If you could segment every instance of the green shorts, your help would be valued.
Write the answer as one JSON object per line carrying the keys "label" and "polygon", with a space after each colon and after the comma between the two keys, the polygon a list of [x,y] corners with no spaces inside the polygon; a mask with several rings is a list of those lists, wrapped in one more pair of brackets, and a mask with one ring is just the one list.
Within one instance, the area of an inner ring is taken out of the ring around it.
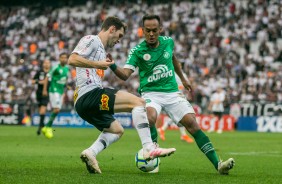
{"label": "green shorts", "polygon": [[113,116],[114,112],[115,94],[116,94],[118,90],[114,89],[106,88],[96,88],[91,91],[88,92],[82,96],[78,99],[75,105],[75,108],[79,116],[84,120],[93,125],[102,132],[104,128],[109,128],[111,124],[115,119]]}

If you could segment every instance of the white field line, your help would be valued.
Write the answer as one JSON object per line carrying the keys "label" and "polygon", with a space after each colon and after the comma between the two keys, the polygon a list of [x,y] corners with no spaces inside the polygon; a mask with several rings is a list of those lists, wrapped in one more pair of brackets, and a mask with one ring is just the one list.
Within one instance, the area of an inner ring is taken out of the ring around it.
{"label": "white field line", "polygon": [[265,156],[278,157],[282,157],[282,153],[277,151],[267,152],[257,152],[254,151],[250,152],[229,152],[229,154],[234,155],[249,156]]}

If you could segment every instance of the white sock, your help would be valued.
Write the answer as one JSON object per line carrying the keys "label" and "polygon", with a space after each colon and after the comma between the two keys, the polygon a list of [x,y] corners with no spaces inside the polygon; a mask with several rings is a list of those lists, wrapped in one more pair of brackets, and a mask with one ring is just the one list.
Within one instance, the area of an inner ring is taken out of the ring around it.
{"label": "white sock", "polygon": [[115,134],[107,132],[101,132],[101,133],[97,139],[89,148],[92,152],[93,152],[94,156],[98,155],[98,152],[99,153],[113,143],[117,141],[120,137],[118,134]]}
{"label": "white sock", "polygon": [[181,134],[181,136],[187,135],[185,129],[186,131],[185,127],[181,126],[180,128],[179,126],[179,130]]}
{"label": "white sock", "polygon": [[153,146],[153,143],[151,137],[149,126],[149,124],[146,112],[145,107],[141,106],[140,106],[133,108],[132,113],[132,115],[133,123],[137,131],[143,147],[144,148],[148,150]]}

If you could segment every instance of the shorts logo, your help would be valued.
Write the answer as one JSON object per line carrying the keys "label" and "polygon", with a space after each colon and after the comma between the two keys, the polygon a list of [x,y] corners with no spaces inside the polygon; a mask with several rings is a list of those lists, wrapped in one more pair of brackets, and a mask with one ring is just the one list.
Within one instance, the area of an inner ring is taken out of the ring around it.
{"label": "shorts logo", "polygon": [[78,95],[79,86],[78,88],[77,86],[74,92],[73,99],[74,97],[74,102],[76,102]]}
{"label": "shorts logo", "polygon": [[103,94],[101,98],[101,102],[102,104],[100,106],[100,110],[105,110],[109,111],[108,100],[109,102],[109,96],[104,94]]}
{"label": "shorts logo", "polygon": [[149,99],[145,99],[145,103],[150,103],[152,101]]}
{"label": "shorts logo", "polygon": [[149,54],[145,54],[144,53],[143,58],[145,61],[149,61],[151,59],[151,55]]}

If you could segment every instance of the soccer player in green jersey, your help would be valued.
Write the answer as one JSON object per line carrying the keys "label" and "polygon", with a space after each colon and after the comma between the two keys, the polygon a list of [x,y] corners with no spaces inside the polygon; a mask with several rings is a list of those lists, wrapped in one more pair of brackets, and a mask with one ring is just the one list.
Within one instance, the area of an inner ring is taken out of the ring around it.
{"label": "soccer player in green jersey", "polygon": [[48,79],[50,83],[49,86],[49,91],[50,103],[52,107],[52,112],[50,116],[49,120],[45,127],[42,129],[42,133],[48,138],[52,138],[53,136],[53,132],[52,127],[51,129],[54,120],[60,111],[60,110],[62,106],[64,90],[67,82],[68,72],[69,74],[69,69],[67,65],[66,66],[68,59],[68,55],[65,53],[61,53],[59,57],[59,59],[60,63],[51,69],[51,70],[48,74],[45,81],[43,91],[43,95],[46,95],[47,93]]}
{"label": "soccer player in green jersey", "polygon": [[218,157],[214,148],[210,140],[200,128],[199,124],[196,122],[195,113],[190,103],[186,99],[182,93],[178,91],[178,86],[175,77],[175,72],[179,77],[184,87],[190,91],[191,91],[191,86],[182,73],[179,63],[174,54],[174,40],[170,37],[160,35],[162,29],[161,26],[160,17],[157,15],[145,15],[142,20],[143,26],[143,32],[146,39],[131,50],[124,68],[119,67],[114,64],[110,66],[110,67],[118,77],[126,81],[138,66],[139,70],[140,83],[139,92],[146,102],[147,112],[149,122],[152,126],[151,131],[152,140],[157,140],[157,134],[155,124],[157,118],[162,109],[168,114],[173,121],[182,124],[193,137],[199,148],[206,156],[220,174],[228,174],[229,170],[234,166],[234,159],[230,158],[226,161],[221,161]]}
{"label": "soccer player in green jersey", "polygon": [[159,157],[163,157],[171,154],[175,152],[176,148],[160,148],[155,145],[151,139],[148,119],[146,114],[145,101],[141,98],[124,91],[111,88],[103,87],[103,82],[104,70],[114,63],[110,55],[106,53],[106,48],[112,48],[115,44],[119,43],[121,39],[126,33],[126,25],[117,17],[110,16],[105,19],[102,25],[101,31],[96,35],[87,35],[81,38],[81,39],[71,54],[68,63],[71,65],[76,67],[77,76],[76,77],[76,89],[74,93],[74,105],[77,112],[80,117],[97,128],[101,132],[99,136],[90,147],[82,151],[81,156],[81,160],[84,162],[89,173],[99,174],[102,173],[96,158],[100,153],[112,144],[120,139],[123,134],[124,130],[119,121],[114,118],[113,114],[117,112],[132,112],[132,120],[137,131],[142,144],[143,152],[143,159],[150,160]]}

